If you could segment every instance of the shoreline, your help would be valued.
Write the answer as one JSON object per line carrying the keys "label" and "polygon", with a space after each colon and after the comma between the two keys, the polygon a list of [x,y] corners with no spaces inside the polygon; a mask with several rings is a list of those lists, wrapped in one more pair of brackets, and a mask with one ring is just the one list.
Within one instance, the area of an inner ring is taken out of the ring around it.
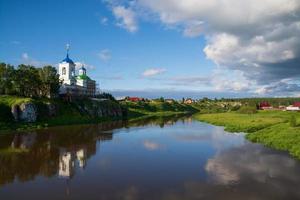
{"label": "shoreline", "polygon": [[[288,116],[295,115],[300,119],[300,114],[296,113],[284,113],[284,114],[272,111],[263,112],[265,111],[255,114],[248,115],[246,114],[240,114],[232,112],[226,113],[202,114],[197,114],[193,116],[196,120],[218,126],[224,127],[224,130],[232,133],[241,132],[245,133],[245,138],[250,141],[254,143],[258,143],[270,148],[283,151],[287,151],[291,156],[300,161],[300,126],[292,127],[289,124]],[[282,114],[281,116],[278,114]]]}
{"label": "shoreline", "polygon": [[7,124],[0,126],[0,135],[3,134],[10,134],[10,132],[15,131],[28,131],[42,129],[46,129],[50,127],[55,127],[71,125],[85,125],[102,123],[107,122],[111,122],[119,120],[130,121],[128,122],[135,121],[146,119],[153,117],[168,117],[178,115],[187,115],[192,114],[194,113],[186,112],[173,112],[167,111],[169,112],[161,112],[149,113],[136,116],[122,117],[106,117],[94,119],[92,118],[88,118],[84,117],[76,119],[69,119],[69,121],[56,119],[46,121],[30,123],[15,123]]}

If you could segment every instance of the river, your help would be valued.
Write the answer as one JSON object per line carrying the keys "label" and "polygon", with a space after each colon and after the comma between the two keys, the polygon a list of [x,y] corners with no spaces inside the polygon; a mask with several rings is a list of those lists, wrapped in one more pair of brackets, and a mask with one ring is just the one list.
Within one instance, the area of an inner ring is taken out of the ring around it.
{"label": "river", "polygon": [[29,199],[33,200],[76,199],[87,199],[91,200],[114,199],[134,200],[138,199],[161,200],[226,199],[236,200],[259,199],[300,199],[300,162],[290,157],[287,153],[266,148],[261,145],[251,143],[245,140],[243,133],[235,134],[226,132],[223,128],[196,121],[189,117],[178,117],[153,119],[131,122],[119,121],[94,125],[64,126],[35,131],[20,133],[13,133],[0,136],[0,200]]}

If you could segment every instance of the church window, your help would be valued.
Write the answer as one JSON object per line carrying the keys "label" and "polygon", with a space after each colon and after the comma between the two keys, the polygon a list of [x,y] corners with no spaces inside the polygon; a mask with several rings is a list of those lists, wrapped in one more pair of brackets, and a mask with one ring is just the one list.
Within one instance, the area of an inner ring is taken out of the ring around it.
{"label": "church window", "polygon": [[62,70],[62,75],[66,75],[66,69],[65,66]]}

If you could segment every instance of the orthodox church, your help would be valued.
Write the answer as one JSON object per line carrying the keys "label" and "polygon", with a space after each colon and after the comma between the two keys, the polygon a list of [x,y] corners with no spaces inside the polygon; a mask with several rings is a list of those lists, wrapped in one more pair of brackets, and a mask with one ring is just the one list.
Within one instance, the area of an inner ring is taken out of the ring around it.
{"label": "orthodox church", "polygon": [[96,81],[92,80],[91,78],[87,76],[86,71],[86,69],[82,65],[79,69],[77,74],[76,71],[76,66],[72,59],[69,58],[69,49],[67,46],[67,53],[66,58],[59,63],[59,78],[62,84],[61,83],[60,92],[59,90],[60,95],[82,96],[94,96],[96,91]]}

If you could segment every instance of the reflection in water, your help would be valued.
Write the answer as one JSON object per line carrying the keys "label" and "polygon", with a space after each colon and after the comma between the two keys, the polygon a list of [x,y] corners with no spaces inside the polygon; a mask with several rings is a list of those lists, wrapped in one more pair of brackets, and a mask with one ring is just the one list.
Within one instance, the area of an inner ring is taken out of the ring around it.
{"label": "reflection in water", "polygon": [[53,128],[31,132],[18,133],[9,135],[4,135],[0,137],[0,148],[3,149],[5,153],[0,154],[0,186],[6,184],[13,182],[16,179],[22,182],[33,180],[36,175],[42,175],[46,177],[51,177],[57,175],[64,178],[72,178],[75,173],[76,163],[77,160],[79,168],[84,168],[86,165],[89,158],[96,153],[96,148],[97,142],[109,141],[113,139],[113,130],[124,127],[141,126],[145,126],[149,124],[162,126],[166,123],[171,124],[183,116],[176,116],[178,117],[154,118],[149,118],[142,120],[132,122],[120,121],[108,122],[95,125],[71,126]]}
{"label": "reflection in water", "polygon": [[190,117],[177,116],[170,118],[155,118],[130,122],[119,121],[94,125],[59,127],[27,133],[18,133],[0,136],[0,199],[84,199],[161,199],[165,200],[200,199],[300,199],[300,163],[284,153],[268,149],[262,146],[245,141],[242,134],[231,134],[224,132],[223,128],[193,121]]}

